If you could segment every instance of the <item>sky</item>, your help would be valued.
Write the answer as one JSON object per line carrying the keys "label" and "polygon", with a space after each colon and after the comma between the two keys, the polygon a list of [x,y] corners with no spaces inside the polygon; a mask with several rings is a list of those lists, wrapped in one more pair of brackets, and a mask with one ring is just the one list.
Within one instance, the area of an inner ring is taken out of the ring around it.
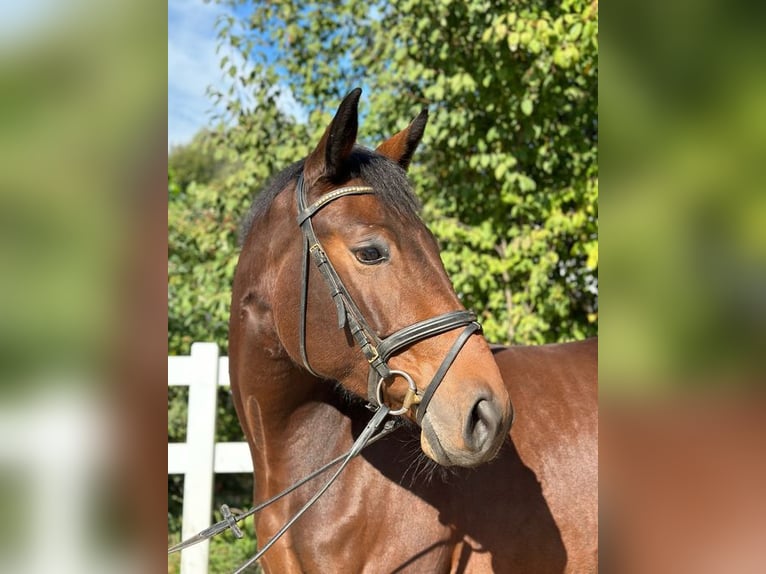
{"label": "sky", "polygon": [[[220,59],[227,54],[232,61],[240,60],[238,66],[241,71],[248,69],[233,52],[223,50],[216,55],[216,40],[215,24],[218,17],[230,10],[213,2],[205,3],[201,0],[168,0],[168,150],[174,145],[188,143],[199,129],[209,124],[213,105],[205,93],[208,86],[223,83],[223,74],[219,68]],[[277,103],[279,108],[299,122],[306,122],[309,114],[297,102],[288,90],[283,89]]]}
{"label": "sky", "polygon": [[225,12],[225,8],[213,3],[205,3],[201,0],[169,0],[168,5],[168,147],[188,142],[199,129],[208,124],[212,103],[206,95],[206,87],[221,80],[222,74],[218,66],[220,57],[215,54],[216,42],[215,23],[218,16]]}

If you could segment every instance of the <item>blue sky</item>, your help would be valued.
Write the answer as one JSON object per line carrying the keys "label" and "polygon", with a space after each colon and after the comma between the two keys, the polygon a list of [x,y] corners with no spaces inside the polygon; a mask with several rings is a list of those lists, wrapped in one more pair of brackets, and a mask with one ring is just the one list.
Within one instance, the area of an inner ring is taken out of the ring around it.
{"label": "blue sky", "polygon": [[[216,55],[216,39],[215,24],[218,17],[230,10],[213,2],[205,3],[201,0],[168,0],[168,147],[189,142],[199,129],[210,124],[210,116],[214,106],[205,93],[209,85],[222,85],[225,81],[219,65],[221,59],[226,53],[233,62],[239,60],[240,70],[248,68],[232,52],[223,50]],[[277,103],[280,109],[298,121],[306,122],[308,114],[295,100],[289,91],[283,90]],[[246,7],[238,11],[248,11]]]}
{"label": "blue sky", "polygon": [[168,0],[168,146],[188,142],[199,129],[209,123],[209,113],[212,109],[212,104],[205,94],[207,86],[221,81],[221,73],[218,66],[220,58],[215,52],[216,44],[215,23],[218,16],[226,9],[214,3],[205,4],[202,0]]}

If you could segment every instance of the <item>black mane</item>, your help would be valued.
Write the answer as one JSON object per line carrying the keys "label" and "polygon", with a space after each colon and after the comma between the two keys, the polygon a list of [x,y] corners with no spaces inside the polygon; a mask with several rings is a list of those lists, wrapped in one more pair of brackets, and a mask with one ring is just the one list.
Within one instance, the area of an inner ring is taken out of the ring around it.
{"label": "black mane", "polygon": [[[349,178],[359,178],[375,189],[376,196],[400,216],[406,219],[415,219],[419,218],[420,203],[412,190],[405,171],[397,164],[385,157],[366,148],[355,146],[347,163],[345,175]],[[254,223],[265,214],[275,197],[293,180],[298,181],[305,159],[294,163],[271,178],[256,197],[240,228],[239,241],[241,246]]]}

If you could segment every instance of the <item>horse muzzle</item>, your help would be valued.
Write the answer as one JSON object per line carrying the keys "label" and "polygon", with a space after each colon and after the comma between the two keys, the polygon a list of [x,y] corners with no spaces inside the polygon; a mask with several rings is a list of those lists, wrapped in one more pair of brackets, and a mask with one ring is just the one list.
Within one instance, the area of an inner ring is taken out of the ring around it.
{"label": "horse muzzle", "polygon": [[441,413],[436,403],[423,418],[421,424],[421,447],[425,454],[443,466],[473,467],[490,461],[496,456],[508,433],[513,419],[510,404],[502,405],[493,396],[479,396],[463,418],[462,424],[456,425],[454,413]]}

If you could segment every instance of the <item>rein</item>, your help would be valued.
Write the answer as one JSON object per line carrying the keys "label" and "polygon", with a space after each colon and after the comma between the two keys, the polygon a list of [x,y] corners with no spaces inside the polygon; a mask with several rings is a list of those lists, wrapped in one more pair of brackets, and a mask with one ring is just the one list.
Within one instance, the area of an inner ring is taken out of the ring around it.
{"label": "rein", "polygon": [[307,476],[281,492],[238,515],[232,515],[229,507],[225,503],[221,508],[223,519],[193,536],[169,548],[168,555],[203,542],[230,529],[236,538],[240,539],[244,536],[239,528],[238,523],[269,506],[330,469],[340,463],[341,465],[331,477],[323,486],[267,543],[260,551],[236,570],[234,574],[239,574],[263,556],[266,551],[306,512],[333,483],[351,460],[365,448],[373,444],[399,428],[397,421],[393,419],[386,421],[381,430],[373,435],[381,425],[383,421],[391,412],[387,407],[383,406],[374,415],[352,446],[350,450],[327,463]]}

